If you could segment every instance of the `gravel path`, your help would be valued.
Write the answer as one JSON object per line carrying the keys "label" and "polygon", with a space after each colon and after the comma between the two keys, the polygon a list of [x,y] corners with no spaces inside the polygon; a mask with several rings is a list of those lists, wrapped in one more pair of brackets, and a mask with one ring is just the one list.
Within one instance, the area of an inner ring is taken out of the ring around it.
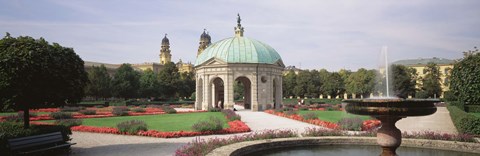
{"label": "gravel path", "polygon": [[[72,138],[74,139],[71,141],[78,144],[72,146],[72,150],[71,155],[78,156],[127,156],[136,155],[147,156],[151,155],[160,156],[173,155],[176,149],[197,138],[204,139],[218,137],[228,137],[236,134],[224,135],[216,135],[193,137],[186,137],[169,139],[148,137],[136,136],[130,136],[107,134],[80,132],[73,132]],[[248,110],[242,110],[236,112],[241,115],[243,121],[254,131],[258,131],[268,129],[290,129],[301,132],[307,127],[318,127],[313,125],[286,118],[276,116],[261,112],[252,112]],[[400,120],[397,125],[401,131],[410,131],[431,130],[443,132],[457,133],[455,129],[448,113],[445,107],[439,107],[436,113],[432,115],[423,117],[411,117]]]}

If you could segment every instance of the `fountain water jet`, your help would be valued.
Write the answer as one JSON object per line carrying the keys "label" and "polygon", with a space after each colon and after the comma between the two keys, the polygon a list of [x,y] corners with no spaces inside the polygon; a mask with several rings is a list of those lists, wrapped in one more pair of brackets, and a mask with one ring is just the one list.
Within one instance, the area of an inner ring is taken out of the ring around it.
{"label": "fountain water jet", "polygon": [[440,101],[433,99],[403,99],[390,97],[389,88],[389,78],[387,54],[387,48],[385,45],[382,49],[382,53],[385,58],[385,67],[386,97],[363,99],[357,99],[343,100],[347,103],[345,110],[350,113],[360,115],[369,115],[381,121],[382,125],[377,134],[377,142],[383,149],[381,156],[396,156],[396,149],[401,145],[401,132],[395,125],[396,122],[401,119],[410,116],[421,116],[430,115],[436,112],[437,108],[433,104]]}

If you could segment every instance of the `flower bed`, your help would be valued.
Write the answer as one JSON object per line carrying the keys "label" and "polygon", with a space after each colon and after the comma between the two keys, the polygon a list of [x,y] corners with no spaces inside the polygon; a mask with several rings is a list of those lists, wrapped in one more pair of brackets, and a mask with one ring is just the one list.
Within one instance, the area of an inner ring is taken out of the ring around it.
{"label": "flower bed", "polygon": [[[240,121],[236,120],[234,121],[228,122],[229,128],[226,128],[218,131],[196,132],[187,131],[169,132],[164,132],[153,130],[144,131],[140,131],[136,134],[133,135],[135,135],[146,136],[164,138],[174,138],[181,137],[196,136],[200,135],[223,134],[227,134],[238,133],[247,132],[251,131],[249,127],[244,123]],[[127,135],[124,133],[119,132],[117,128],[107,127],[99,127],[87,126],[79,125],[81,126],[77,126],[71,127],[72,132],[73,131],[90,132],[100,133],[121,134]]]}
{"label": "flower bed", "polygon": [[[337,123],[333,123],[331,122],[325,121],[318,119],[312,119],[306,120],[301,116],[297,114],[288,115],[282,112],[276,112],[273,110],[265,110],[265,112],[271,114],[283,117],[289,118],[295,120],[304,122],[320,126],[331,129],[339,129],[340,127]],[[380,124],[381,124],[379,120],[364,120],[362,126],[362,131],[365,131],[373,129],[380,126]]]}

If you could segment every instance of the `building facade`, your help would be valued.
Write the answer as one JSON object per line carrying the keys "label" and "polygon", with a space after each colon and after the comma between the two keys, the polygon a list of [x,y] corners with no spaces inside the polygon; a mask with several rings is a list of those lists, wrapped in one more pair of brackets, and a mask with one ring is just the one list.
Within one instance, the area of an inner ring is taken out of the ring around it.
{"label": "building facade", "polygon": [[[427,64],[431,62],[435,63],[439,67],[440,75],[440,82],[442,90],[442,95],[439,95],[439,97],[443,97],[443,93],[446,91],[449,91],[449,82],[448,75],[450,75],[450,73],[454,66],[455,61],[453,60],[446,59],[433,57],[434,58],[425,58],[415,59],[401,60],[393,62],[393,64],[397,64],[402,65],[415,69],[419,79],[425,77],[426,72],[423,70],[426,68]],[[417,88],[420,88],[421,84],[421,81],[417,81]]]}

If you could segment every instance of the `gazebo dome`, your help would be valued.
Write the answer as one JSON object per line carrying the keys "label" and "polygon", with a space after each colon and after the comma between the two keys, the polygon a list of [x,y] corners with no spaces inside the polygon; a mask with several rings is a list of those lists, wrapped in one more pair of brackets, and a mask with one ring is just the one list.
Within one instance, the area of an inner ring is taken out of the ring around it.
{"label": "gazebo dome", "polygon": [[218,59],[227,63],[244,63],[267,64],[279,64],[283,65],[282,59],[275,49],[268,45],[259,41],[249,38],[241,36],[234,36],[236,37],[227,38],[212,44],[199,55],[196,60],[195,65],[196,66],[200,65],[214,58]]}

